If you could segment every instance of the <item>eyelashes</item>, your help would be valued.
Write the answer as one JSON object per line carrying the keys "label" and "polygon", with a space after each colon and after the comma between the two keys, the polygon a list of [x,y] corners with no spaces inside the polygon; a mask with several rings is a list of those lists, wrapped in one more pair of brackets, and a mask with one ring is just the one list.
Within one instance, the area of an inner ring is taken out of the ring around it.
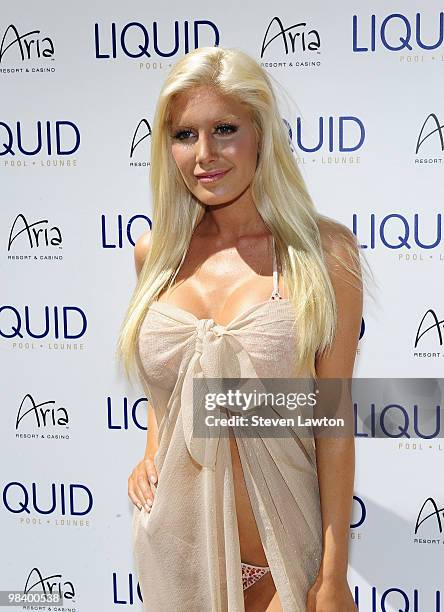
{"label": "eyelashes", "polygon": [[[215,132],[223,136],[228,135],[235,133],[238,129],[238,127],[232,124],[226,123],[216,125]],[[183,141],[189,140],[190,136],[194,132],[190,129],[183,129],[176,132],[171,135],[174,140]]]}

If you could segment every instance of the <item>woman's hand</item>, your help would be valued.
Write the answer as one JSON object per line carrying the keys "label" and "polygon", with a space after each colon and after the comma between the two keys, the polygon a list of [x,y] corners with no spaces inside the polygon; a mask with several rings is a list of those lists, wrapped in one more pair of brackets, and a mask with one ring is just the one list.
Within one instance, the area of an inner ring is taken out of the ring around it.
{"label": "woman's hand", "polygon": [[146,456],[138,463],[131,473],[128,479],[128,494],[133,503],[141,510],[143,505],[149,513],[154,500],[154,493],[157,486],[157,472],[152,456]]}
{"label": "woman's hand", "polygon": [[306,604],[306,612],[357,612],[358,609],[355,603],[346,579],[329,579],[318,577],[308,592]]}

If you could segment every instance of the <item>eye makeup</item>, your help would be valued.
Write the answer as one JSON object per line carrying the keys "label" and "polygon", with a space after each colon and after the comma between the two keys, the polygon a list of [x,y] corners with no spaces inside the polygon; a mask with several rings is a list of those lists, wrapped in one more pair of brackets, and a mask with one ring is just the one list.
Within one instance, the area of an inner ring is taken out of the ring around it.
{"label": "eye makeup", "polygon": [[[228,136],[238,131],[238,126],[228,122],[223,122],[225,123],[220,123],[215,126],[215,130],[216,134],[223,136]],[[194,132],[193,128],[186,127],[173,130],[171,137],[175,140],[182,141],[187,140],[191,137],[188,135]]]}

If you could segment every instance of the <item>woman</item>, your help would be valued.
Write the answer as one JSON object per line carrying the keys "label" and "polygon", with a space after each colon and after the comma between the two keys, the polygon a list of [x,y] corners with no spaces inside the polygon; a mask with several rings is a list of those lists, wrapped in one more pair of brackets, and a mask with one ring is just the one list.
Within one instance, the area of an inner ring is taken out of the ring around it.
{"label": "woman", "polygon": [[210,440],[196,435],[192,380],[213,378],[351,378],[362,318],[362,286],[359,253],[353,233],[340,224],[320,216],[309,197],[290,146],[269,77],[253,58],[238,50],[209,46],[187,54],[173,66],[160,93],[153,125],[150,178],[153,198],[153,229],[136,242],[135,257],[138,280],[121,332],[118,345],[128,376],[136,372],[150,399],[146,453],[128,478],[128,494],[134,504],[133,539],[136,568],[146,610],[189,612],[277,612],[349,612],[357,610],[347,583],[347,553],[354,475],[354,438],[323,439],[222,437]]}

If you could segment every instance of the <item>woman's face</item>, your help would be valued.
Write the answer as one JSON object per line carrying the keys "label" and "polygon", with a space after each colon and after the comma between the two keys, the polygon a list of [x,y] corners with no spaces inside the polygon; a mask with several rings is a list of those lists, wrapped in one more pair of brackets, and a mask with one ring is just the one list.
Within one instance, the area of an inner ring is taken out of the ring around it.
{"label": "woman's face", "polygon": [[207,86],[199,86],[178,95],[173,102],[170,127],[172,155],[188,189],[204,204],[211,205],[227,203],[236,199],[249,187],[254,176],[257,163],[258,141],[249,113],[246,107],[232,98],[224,96]]}

